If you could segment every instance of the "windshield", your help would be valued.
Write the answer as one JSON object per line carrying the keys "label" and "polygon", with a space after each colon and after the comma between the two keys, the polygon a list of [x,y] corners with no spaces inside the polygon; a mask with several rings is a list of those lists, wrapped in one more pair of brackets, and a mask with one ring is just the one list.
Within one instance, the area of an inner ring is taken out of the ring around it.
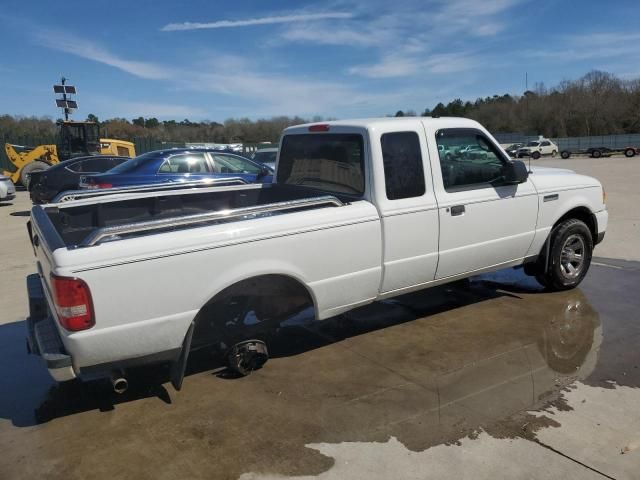
{"label": "windshield", "polygon": [[253,155],[253,160],[263,163],[270,164],[275,164],[277,156],[277,151],[258,151]]}
{"label": "windshield", "polygon": [[357,134],[304,134],[300,135],[288,135],[284,137],[280,154],[280,161],[278,169],[278,183],[302,185],[330,192],[354,194],[360,195],[364,193],[364,164],[363,141],[362,136]]}
{"label": "windshield", "polygon": [[149,152],[144,154],[143,154],[124,162],[108,171],[107,173],[115,173],[113,174],[128,173],[134,171],[141,165],[147,161],[148,159],[153,158],[158,156],[158,152]]}

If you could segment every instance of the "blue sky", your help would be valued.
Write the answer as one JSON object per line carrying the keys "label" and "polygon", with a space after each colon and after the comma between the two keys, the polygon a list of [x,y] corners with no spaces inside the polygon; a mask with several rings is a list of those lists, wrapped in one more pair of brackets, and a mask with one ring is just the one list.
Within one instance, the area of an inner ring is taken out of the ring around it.
{"label": "blue sky", "polygon": [[222,120],[232,117],[262,118],[277,115],[323,116],[337,118],[380,116],[402,109],[420,111],[459,97],[465,100],[495,94],[521,94],[524,89],[524,71],[528,72],[530,88],[536,81],[551,86],[564,79],[574,79],[593,69],[605,70],[625,78],[640,76],[639,22],[640,6],[637,1],[553,0],[480,0],[364,1],[342,0],[320,2],[280,1],[221,1],[112,0],[101,2],[74,1],[2,0],[0,42],[0,113],[58,117],[51,85],[64,73],[79,90],[77,119],[94,112],[99,118],[153,116],[163,119]]}

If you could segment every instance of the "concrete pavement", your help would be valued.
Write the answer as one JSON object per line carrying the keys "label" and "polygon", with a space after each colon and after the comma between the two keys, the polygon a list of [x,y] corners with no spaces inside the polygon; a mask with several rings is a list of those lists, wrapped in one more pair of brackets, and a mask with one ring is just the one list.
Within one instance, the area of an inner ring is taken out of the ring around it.
{"label": "concrete pavement", "polygon": [[181,393],[168,386],[166,369],[141,369],[130,377],[132,388],[123,396],[114,396],[104,384],[53,384],[38,358],[28,356],[24,350],[25,275],[34,271],[33,258],[24,227],[28,206],[24,192],[12,206],[0,207],[0,265],[0,478],[19,478],[248,478],[636,478],[640,468],[640,363],[637,348],[640,338],[639,308],[640,262],[640,250],[637,228],[635,159],[543,160],[597,175],[607,187],[611,224],[604,243],[596,249],[596,261],[580,289],[548,294],[520,271],[509,270],[375,304],[318,324],[304,319],[282,328],[271,348],[272,358],[263,369],[243,379],[228,379],[217,368],[220,359],[204,355],[194,358]]}

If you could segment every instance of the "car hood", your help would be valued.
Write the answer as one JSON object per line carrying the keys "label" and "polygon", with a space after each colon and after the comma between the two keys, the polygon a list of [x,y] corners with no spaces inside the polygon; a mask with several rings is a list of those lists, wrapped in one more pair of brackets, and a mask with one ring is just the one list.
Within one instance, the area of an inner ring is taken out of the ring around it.
{"label": "car hood", "polygon": [[530,168],[531,174],[529,177],[534,184],[538,191],[555,190],[597,187],[601,186],[600,182],[595,178],[579,174],[569,169],[535,166]]}
{"label": "car hood", "polygon": [[553,167],[531,166],[529,171],[537,175],[554,175],[563,173],[566,174],[575,174],[575,171],[569,169]]}

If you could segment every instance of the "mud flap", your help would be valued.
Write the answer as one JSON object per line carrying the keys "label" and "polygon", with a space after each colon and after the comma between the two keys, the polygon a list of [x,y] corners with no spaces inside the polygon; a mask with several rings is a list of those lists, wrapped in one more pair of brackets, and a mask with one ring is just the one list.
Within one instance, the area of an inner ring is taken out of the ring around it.
{"label": "mud flap", "polygon": [[180,392],[183,381],[193,335],[195,324],[196,323],[192,322],[185,336],[179,357],[172,363],[170,374],[171,382],[174,388]]}

